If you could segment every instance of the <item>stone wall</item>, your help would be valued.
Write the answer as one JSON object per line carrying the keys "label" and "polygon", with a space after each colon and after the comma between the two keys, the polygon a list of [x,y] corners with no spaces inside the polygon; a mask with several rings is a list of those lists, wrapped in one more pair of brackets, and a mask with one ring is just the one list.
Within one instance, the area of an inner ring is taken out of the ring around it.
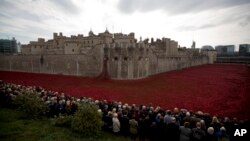
{"label": "stone wall", "polygon": [[93,77],[97,76],[101,73],[102,69],[103,60],[102,51],[103,51],[101,47],[97,48],[95,48],[91,49],[88,53],[84,54],[68,55],[60,54],[54,55],[56,54],[50,55],[51,54],[45,55],[1,55],[0,58],[0,70],[13,71],[31,72],[36,73],[60,74],[67,75],[86,76]]}
{"label": "stone wall", "polygon": [[[102,45],[98,45],[93,47],[83,49],[81,54],[61,54],[27,55],[0,55],[0,70],[29,72],[38,73],[58,74],[69,75],[93,77],[101,76],[104,72],[108,73],[104,75],[106,75],[112,79],[137,79],[144,78],[149,76],[174,70],[177,70],[194,66],[206,64],[211,63],[211,54],[210,57],[206,54],[194,55],[192,51],[188,52],[186,51],[177,55],[167,56],[161,53],[159,53],[152,48],[142,43],[135,47],[124,47],[112,45],[108,45],[106,46]],[[107,61],[103,61],[106,57]]]}

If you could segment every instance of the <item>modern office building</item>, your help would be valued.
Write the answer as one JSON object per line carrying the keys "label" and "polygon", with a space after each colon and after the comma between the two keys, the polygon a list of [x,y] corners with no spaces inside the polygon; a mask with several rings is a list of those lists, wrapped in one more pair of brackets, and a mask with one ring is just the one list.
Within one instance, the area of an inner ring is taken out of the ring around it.
{"label": "modern office building", "polygon": [[15,39],[15,38],[10,39],[12,40],[8,39],[0,39],[0,53],[3,54],[13,54],[17,53],[17,43]]}
{"label": "modern office building", "polygon": [[218,45],[220,46],[216,46],[215,49],[217,51],[217,55],[234,55],[235,51],[235,45]]}
{"label": "modern office building", "polygon": [[240,44],[239,47],[239,55],[242,56],[250,56],[250,44]]}

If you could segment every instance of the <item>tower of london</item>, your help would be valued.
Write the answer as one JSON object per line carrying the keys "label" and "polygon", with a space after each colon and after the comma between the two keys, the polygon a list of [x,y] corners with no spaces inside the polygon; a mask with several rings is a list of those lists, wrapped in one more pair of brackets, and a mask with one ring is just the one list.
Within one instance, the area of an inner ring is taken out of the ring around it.
{"label": "tower of london", "polygon": [[147,38],[143,40],[141,38],[137,40],[134,33],[125,34],[121,33],[111,33],[106,29],[103,33],[95,34],[91,29],[87,37],[81,34],[69,36],[68,38],[61,33],[53,33],[53,39],[45,40],[44,38],[40,38],[36,41],[30,41],[30,44],[22,45],[21,54],[19,55],[7,55],[1,56],[1,63],[0,67],[2,70],[19,71],[39,73],[59,74],[89,77],[108,77],[112,79],[138,79],[147,77],[152,75],[174,70],[177,70],[194,66],[206,64],[212,64],[216,59],[216,51],[200,51],[194,48],[182,48],[179,46],[177,41],[164,37],[161,39]]}

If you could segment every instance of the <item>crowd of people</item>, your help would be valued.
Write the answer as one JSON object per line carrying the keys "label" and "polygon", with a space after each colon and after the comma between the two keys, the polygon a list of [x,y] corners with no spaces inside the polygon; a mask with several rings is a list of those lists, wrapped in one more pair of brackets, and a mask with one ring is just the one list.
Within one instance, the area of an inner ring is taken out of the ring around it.
{"label": "crowd of people", "polygon": [[239,120],[236,118],[230,119],[227,117],[221,117],[211,116],[207,113],[203,113],[202,111],[193,112],[186,109],[181,109],[175,108],[171,110],[166,110],[158,106],[154,107],[151,105],[140,105],[138,106],[134,104],[130,105],[129,104],[115,101],[99,100],[83,97],[79,98],[70,96],[63,93],[56,92],[47,90],[41,87],[33,86],[23,86],[5,82],[1,80],[0,83],[0,87],[1,105],[10,105],[17,96],[23,94],[39,96],[46,105],[47,109],[45,114],[49,117],[58,117],[62,115],[72,115],[77,111],[78,103],[85,102],[95,104],[99,107],[98,112],[102,112],[102,119],[104,123],[103,130],[111,132],[115,135],[129,137],[133,140],[138,140],[143,141],[147,140],[154,141],[168,140],[175,141],[230,141],[239,140],[234,137],[235,129],[246,129],[249,125],[249,120]]}

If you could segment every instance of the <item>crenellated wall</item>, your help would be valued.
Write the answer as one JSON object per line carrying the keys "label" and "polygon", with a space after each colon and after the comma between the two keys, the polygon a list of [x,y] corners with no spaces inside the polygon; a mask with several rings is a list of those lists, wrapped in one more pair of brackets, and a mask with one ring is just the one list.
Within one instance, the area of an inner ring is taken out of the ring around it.
{"label": "crenellated wall", "polygon": [[32,41],[27,45],[23,45],[22,51],[22,55],[0,55],[0,70],[17,71],[40,73],[71,75],[89,77],[108,77],[112,79],[138,79],[169,71],[187,68],[194,66],[213,63],[216,59],[216,55],[215,51],[199,52],[199,50],[195,49],[178,48],[178,42],[175,41],[168,38],[156,39],[156,42],[152,37],[150,44],[148,39],[137,41],[134,37],[134,33],[126,34],[119,33],[111,34],[107,30],[103,33],[99,33],[99,35],[95,35],[92,31],[89,32],[89,36],[85,37],[82,35],[67,37],[60,33],[54,33],[53,39],[46,41],[42,38],[40,38],[36,41]]}
{"label": "crenellated wall", "polygon": [[46,55],[0,55],[0,70],[29,72],[38,73],[58,74],[91,77],[96,77],[100,75],[105,68],[103,68],[104,57],[108,58],[107,64],[107,68],[108,76],[112,79],[137,79],[144,78],[149,76],[169,71],[176,70],[209,63],[209,59],[206,55],[191,57],[182,56],[170,57],[165,56],[160,57],[152,53],[152,49],[148,48],[135,48],[131,47],[125,48],[116,47],[112,48],[104,48],[100,46],[89,50],[86,54],[74,54],[70,55],[60,54],[55,55],[50,54]]}

